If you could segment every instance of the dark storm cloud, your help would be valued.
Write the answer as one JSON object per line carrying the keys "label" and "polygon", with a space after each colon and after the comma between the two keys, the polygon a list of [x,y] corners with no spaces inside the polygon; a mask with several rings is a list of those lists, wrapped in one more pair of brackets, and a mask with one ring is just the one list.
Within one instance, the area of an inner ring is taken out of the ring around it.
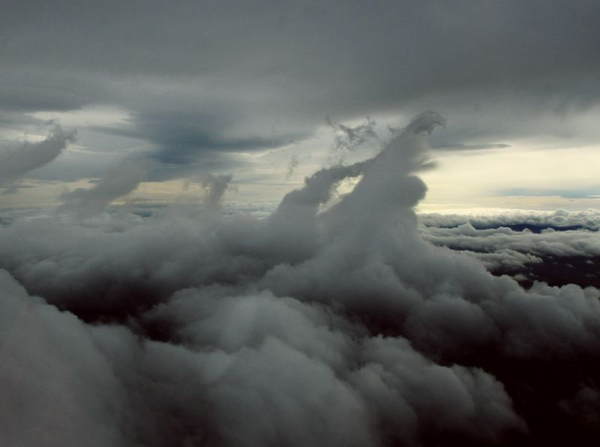
{"label": "dark storm cloud", "polygon": [[196,161],[204,154],[208,152],[224,152],[247,151],[280,147],[290,144],[296,138],[306,137],[301,135],[259,136],[249,136],[241,138],[229,137],[225,135],[225,124],[217,123],[214,117],[207,113],[199,114],[192,111],[182,112],[174,111],[160,113],[152,112],[140,114],[135,120],[135,129],[129,131],[125,130],[121,131],[123,135],[151,141],[160,148],[152,157],[164,163],[179,165]]}
{"label": "dark storm cloud", "polygon": [[[600,87],[594,74],[600,70],[597,52],[600,36],[596,21],[600,7],[596,1],[452,1],[310,2],[235,1],[215,2],[73,2],[14,1],[2,10],[0,64],[6,68],[0,92],[1,108],[20,111],[77,109],[92,104],[114,104],[133,113],[130,131],[159,147],[157,159],[170,163],[184,163],[212,152],[253,150],[285,145],[291,138],[300,139],[310,135],[329,116],[337,122],[377,113],[408,112],[432,108],[446,112],[455,125],[452,133],[440,132],[436,146],[488,147],[513,137],[531,136],[548,130],[553,138],[582,138],[586,135],[555,134],[560,120],[574,121],[600,98]],[[475,117],[478,126],[468,126]]]}
{"label": "dark storm cloud", "polygon": [[[418,219],[413,209],[428,189],[416,173],[429,165],[425,136],[445,120],[435,113],[425,113],[385,144],[379,154],[365,162],[323,169],[306,179],[305,186],[286,195],[275,212],[264,219],[218,213],[215,208],[174,207],[145,218],[125,212],[106,214],[83,222],[66,218],[19,219],[0,229],[0,269],[1,294],[2,346],[10,358],[0,371],[2,393],[10,398],[0,404],[3,414],[19,401],[20,411],[0,421],[3,445],[14,447],[50,439],[63,446],[80,445],[85,436],[102,446],[264,446],[519,445],[571,441],[579,445],[594,445],[598,387],[590,378],[597,374],[600,345],[600,289],[569,284],[553,288],[541,282],[526,290],[509,277],[494,277],[473,257],[430,244],[420,235]],[[337,186],[348,177],[361,177],[353,191],[330,205]],[[69,430],[55,430],[68,418]],[[219,194],[229,178],[220,179]]]}

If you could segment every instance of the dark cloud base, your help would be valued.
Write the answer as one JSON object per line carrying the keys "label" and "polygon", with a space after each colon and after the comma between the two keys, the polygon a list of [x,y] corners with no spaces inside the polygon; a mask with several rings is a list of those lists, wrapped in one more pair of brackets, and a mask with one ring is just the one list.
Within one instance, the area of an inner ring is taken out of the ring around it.
{"label": "dark cloud base", "polygon": [[[596,445],[599,434],[600,390],[595,380],[600,372],[600,291],[594,286],[534,282],[526,288],[508,276],[493,276],[488,270],[513,265],[512,277],[538,267],[538,279],[559,254],[597,261],[597,233],[586,230],[519,232],[506,228],[476,229],[467,222],[451,227],[420,224],[413,208],[426,194],[426,186],[415,174],[429,165],[425,137],[444,120],[439,115],[427,112],[390,140],[375,158],[354,165],[325,168],[306,180],[304,187],[288,194],[267,219],[221,213],[218,204],[230,181],[228,176],[207,178],[209,192],[204,209],[166,208],[146,217],[126,212],[105,213],[91,219],[76,213],[10,221],[0,229],[0,329],[0,349],[5,360],[0,370],[0,415],[0,444],[7,446],[259,446],[371,446]],[[338,184],[349,177],[361,177],[353,191],[326,209]]]}

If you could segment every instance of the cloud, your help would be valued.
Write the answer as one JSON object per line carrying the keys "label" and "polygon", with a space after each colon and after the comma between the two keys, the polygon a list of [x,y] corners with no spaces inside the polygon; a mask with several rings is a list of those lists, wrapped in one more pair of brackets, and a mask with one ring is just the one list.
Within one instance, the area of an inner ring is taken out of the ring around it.
{"label": "cloud", "polygon": [[[316,78],[325,85],[317,93],[331,91],[337,102],[343,101],[341,91],[349,104],[360,98],[385,102],[413,96],[420,93],[454,90],[471,86],[498,85],[511,80],[546,79],[552,81],[538,88],[548,93],[560,92],[566,82],[585,75],[598,66],[594,53],[593,37],[598,34],[591,17],[598,6],[592,0],[569,4],[558,1],[552,2],[553,15],[546,8],[547,2],[525,5],[515,0],[492,6],[461,1],[448,5],[383,2],[372,8],[356,1],[344,5],[344,14],[340,15],[338,5],[255,2],[233,11],[228,5],[200,4],[184,8],[168,8],[176,27],[166,26],[162,19],[167,8],[158,2],[140,15],[130,14],[141,2],[126,6],[113,2],[103,5],[72,5],[68,2],[58,2],[53,9],[34,1],[17,5],[2,19],[9,43],[22,40],[23,47],[4,45],[1,55],[18,67],[56,67],[63,63],[70,72],[86,67],[95,72],[168,76],[196,75],[209,78],[222,76],[224,82],[246,78],[257,85],[259,76],[275,72],[272,77],[280,82],[295,81],[304,87],[316,84]],[[84,34],[88,36],[86,47],[72,37]],[[307,64],[300,55],[308,56],[313,63]],[[150,33],[137,33],[150,25]],[[76,22],[76,27],[56,26]],[[476,61],[471,56],[475,53],[482,58]],[[547,58],[550,50],[556,58]],[[399,87],[390,92],[390,84]]]}
{"label": "cloud", "polygon": [[64,131],[60,125],[54,124],[45,140],[38,142],[31,142],[25,141],[8,145],[0,149],[0,187],[7,188],[13,186],[28,173],[49,163],[59,156],[68,144],[75,141],[75,133]]}
{"label": "cloud", "polygon": [[335,135],[334,140],[334,148],[337,150],[344,149],[349,150],[353,150],[363,144],[368,140],[372,139],[377,140],[378,136],[374,128],[377,123],[368,117],[367,116],[366,124],[362,124],[355,126],[347,126],[343,124],[333,122],[328,116],[326,119],[327,124],[333,129]]}
{"label": "cloud", "polygon": [[120,422],[118,416],[124,405],[123,390],[112,372],[110,364],[94,342],[91,330],[71,314],[58,312],[54,306],[47,305],[41,299],[29,296],[23,287],[6,272],[0,269],[0,284],[2,288],[2,299],[0,304],[2,324],[0,350],[4,359],[0,374],[3,398],[0,404],[0,412],[3,416],[0,425],[0,439],[3,446],[16,447],[24,444],[33,445],[60,445],[123,446],[127,445],[119,428]]}
{"label": "cloud", "polygon": [[421,221],[424,225],[421,230],[424,238],[436,245],[447,247],[478,259],[494,274],[508,274],[519,280],[522,284],[530,286],[534,281],[545,281],[555,285],[567,282],[578,284],[582,286],[597,285],[599,278],[594,267],[600,256],[600,246],[598,242],[598,211],[591,209],[586,211],[570,212],[559,210],[551,213],[531,212],[504,213],[497,215],[421,215]]}
{"label": "cloud", "polygon": [[[156,313],[179,313],[188,320],[184,312],[194,311],[195,320],[187,329],[187,344],[180,346],[150,341],[141,346],[127,330],[108,326],[90,329],[73,317],[29,297],[20,285],[5,272],[0,273],[8,294],[3,301],[3,316],[11,323],[2,327],[8,332],[11,360],[3,369],[3,393],[8,393],[7,404],[17,398],[21,409],[13,418],[11,427],[3,426],[2,435],[8,446],[49,441],[73,446],[90,436],[91,445],[177,445],[215,443],[234,446],[243,441],[258,446],[271,445],[274,440],[284,439],[287,445],[376,445],[395,440],[412,442],[419,430],[469,434],[487,440],[506,428],[521,426],[501,385],[486,373],[461,367],[445,367],[433,364],[411,348],[404,339],[364,338],[359,346],[350,336],[353,328],[318,308],[290,299],[280,299],[268,294],[214,300],[194,290],[174,296],[172,305]],[[400,429],[383,437],[376,432],[372,417],[392,418]],[[247,316],[256,315],[264,324],[248,325]],[[43,371],[43,381],[30,382],[35,371]],[[57,425],[68,416],[70,429]],[[209,343],[214,347],[210,351],[195,350]],[[219,336],[224,324],[230,328]],[[58,351],[60,342],[69,347]],[[497,403],[488,407],[488,399]],[[55,411],[45,411],[50,404]],[[472,424],[482,425],[478,431]],[[418,390],[428,390],[424,396]]]}
{"label": "cloud", "polygon": [[163,163],[182,165],[196,162],[201,156],[211,152],[224,152],[247,151],[276,148],[290,144],[295,139],[305,139],[307,134],[285,134],[263,136],[259,129],[251,130],[243,135],[228,135],[224,128],[226,123],[231,127],[242,120],[238,112],[226,110],[197,111],[198,107],[194,103],[191,110],[186,110],[184,105],[176,107],[165,107],[164,102],[171,103],[173,98],[159,98],[153,99],[158,110],[143,111],[134,115],[133,123],[123,128],[97,127],[96,129],[112,134],[149,141],[155,145],[157,149],[153,154],[153,158]]}
{"label": "cloud", "polygon": [[300,163],[298,158],[296,155],[292,155],[289,160],[288,165],[288,170],[286,176],[287,179],[291,178],[295,170],[299,165]]}
{"label": "cloud", "polygon": [[595,209],[590,209],[581,211],[574,211],[558,210],[551,212],[521,211],[506,211],[494,214],[467,215],[447,214],[420,214],[420,222],[429,227],[453,228],[467,223],[479,230],[483,230],[503,227],[518,231],[525,229],[538,233],[546,229],[569,230],[585,229],[596,231],[600,229],[599,219],[600,211]]}
{"label": "cloud", "polygon": [[572,256],[585,256],[592,257],[600,255],[600,243],[597,233],[584,230],[579,231],[575,230],[557,231],[551,229],[536,234],[526,229],[522,231],[514,231],[508,228],[502,227],[498,229],[478,230],[468,223],[452,229],[432,228],[428,229],[424,235],[426,239],[438,245],[448,246],[454,249],[492,253],[502,249],[507,249],[537,255]]}
{"label": "cloud", "polygon": [[218,207],[220,201],[227,190],[231,188],[230,183],[233,178],[233,174],[227,174],[223,175],[209,175],[203,180],[202,184],[206,191],[205,204],[209,207]]}
{"label": "cloud", "polygon": [[[597,374],[600,343],[600,289],[567,284],[554,287],[540,282],[525,290],[512,278],[494,276],[474,257],[429,243],[414,209],[428,189],[417,173],[430,167],[428,135],[446,122],[438,113],[429,112],[419,115],[383,145],[379,154],[361,163],[327,167],[308,177],[302,187],[287,194],[273,213],[265,218],[220,212],[218,207],[167,207],[145,217],[120,211],[82,221],[61,216],[15,220],[0,229],[0,267],[11,273],[0,276],[9,299],[0,304],[7,321],[16,321],[14,309],[28,302],[32,313],[46,315],[44,325],[19,324],[22,332],[9,347],[17,353],[44,352],[19,365],[21,376],[62,361],[76,372],[77,382],[62,384],[62,374],[43,376],[61,404],[67,389],[75,396],[72,410],[102,445],[275,445],[461,445],[520,444],[570,439],[580,445],[594,445],[598,429],[587,423],[594,415],[574,421],[573,415],[597,409],[589,378]],[[29,409],[12,432],[14,446],[30,441]],[[38,408],[34,380],[17,389],[30,409]],[[355,188],[333,204],[331,200],[338,185],[347,178],[358,178]],[[54,426],[54,412],[35,420],[42,426]],[[479,231],[464,225],[458,231],[468,234]],[[78,342],[64,343],[66,332]],[[76,437],[61,444],[80,445]],[[508,238],[512,233],[507,229],[498,232]]]}
{"label": "cloud", "polygon": [[110,203],[130,193],[137,188],[144,179],[147,171],[149,162],[145,160],[135,159],[125,159],[118,164],[110,168],[104,176],[90,189],[85,189],[81,188],[61,194],[63,203],[59,209],[59,212],[71,213],[82,218],[88,218],[103,212]]}
{"label": "cloud", "polygon": [[455,144],[448,143],[444,146],[433,147],[439,150],[478,150],[497,149],[501,149],[510,147],[510,145],[503,143],[496,143],[474,144],[465,144],[459,143]]}
{"label": "cloud", "polygon": [[68,1],[54,2],[52,9],[37,1],[14,2],[0,22],[5,43],[0,50],[3,70],[0,94],[3,109],[18,113],[77,110],[90,105],[113,105],[132,114],[129,122],[103,126],[108,131],[149,142],[163,175],[182,176],[170,166],[197,163],[223,153],[257,151],[278,147],[313,136],[327,117],[340,124],[363,117],[409,116],[417,111],[432,108],[446,113],[455,125],[434,137],[433,146],[467,149],[496,147],[527,138],[535,143],[592,144],[598,137],[595,115],[600,93],[595,73],[599,70],[594,43],[600,36],[593,18],[599,6],[594,1],[529,3],[508,0],[491,6],[485,2],[454,1],[453,5],[384,1],[373,7],[357,1],[338,3],[253,1],[243,7],[202,2],[184,7],[167,7],[160,2],[141,2],[74,5]]}

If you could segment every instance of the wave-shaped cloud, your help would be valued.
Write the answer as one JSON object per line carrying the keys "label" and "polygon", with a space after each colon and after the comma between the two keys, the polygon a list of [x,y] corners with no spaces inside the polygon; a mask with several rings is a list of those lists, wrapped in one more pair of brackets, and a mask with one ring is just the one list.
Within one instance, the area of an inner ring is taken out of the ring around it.
{"label": "wave-shaped cloud", "polygon": [[44,140],[37,142],[33,142],[25,141],[11,144],[4,147],[0,148],[0,188],[8,188],[13,187],[26,174],[49,163],[59,156],[68,144],[75,141],[75,132],[66,131],[58,124],[53,124],[48,135]]}
{"label": "wave-shaped cloud", "polygon": [[[556,288],[540,283],[526,290],[510,277],[495,277],[474,257],[434,245],[422,237],[414,207],[425,195],[427,187],[416,173],[430,166],[426,136],[445,119],[432,112],[420,115],[386,144],[375,158],[357,164],[323,169],[306,179],[304,187],[289,193],[266,219],[221,214],[215,205],[196,210],[176,208],[144,218],[126,213],[105,214],[82,222],[65,216],[17,221],[0,229],[0,258],[2,293],[2,348],[9,360],[1,369],[2,414],[12,414],[9,426],[0,421],[3,445],[179,446],[201,445],[304,446],[482,445],[570,439],[580,445],[589,444],[598,429],[589,423],[599,390],[590,378],[597,373],[600,348],[600,290],[571,284]],[[349,177],[360,178],[353,191],[327,208],[337,184]],[[68,429],[56,430],[68,419]]]}

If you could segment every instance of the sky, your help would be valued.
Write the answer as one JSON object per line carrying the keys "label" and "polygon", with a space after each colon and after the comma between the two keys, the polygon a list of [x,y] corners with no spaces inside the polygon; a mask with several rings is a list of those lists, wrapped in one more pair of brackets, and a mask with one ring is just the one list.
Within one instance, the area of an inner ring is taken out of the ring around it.
{"label": "sky", "polygon": [[[235,204],[275,203],[319,168],[370,157],[390,135],[389,128],[404,127],[415,114],[430,110],[443,114],[448,123],[431,138],[437,168],[425,174],[430,193],[420,207],[427,212],[474,208],[564,209],[579,210],[597,206],[600,187],[594,167],[598,151],[600,101],[597,15],[599,7],[596,1],[448,1],[311,2],[307,1],[143,2],[8,2],[0,19],[0,159],[13,173],[2,173],[0,207],[60,206],[67,192],[91,187],[122,162],[145,172],[113,199],[117,202],[169,203],[201,196],[205,176],[232,174],[235,190],[225,199]],[[57,127],[69,137],[49,148],[30,146],[52,138]],[[26,146],[31,149],[19,159],[11,154]]]}
{"label": "sky", "polygon": [[599,1],[282,1],[81,1],[4,1],[0,10],[0,446],[5,447],[388,447],[597,446],[600,432],[600,185],[597,179],[600,101]]}

